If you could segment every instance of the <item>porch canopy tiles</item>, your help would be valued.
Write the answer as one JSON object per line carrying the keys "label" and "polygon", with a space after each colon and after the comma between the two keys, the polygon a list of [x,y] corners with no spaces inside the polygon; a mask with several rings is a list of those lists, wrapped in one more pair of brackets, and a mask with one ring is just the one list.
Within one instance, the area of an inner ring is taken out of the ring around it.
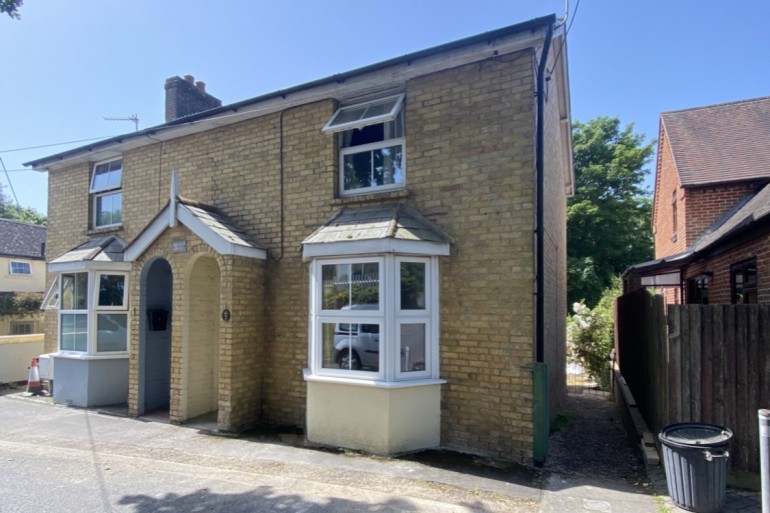
{"label": "porch canopy tiles", "polygon": [[183,224],[221,255],[241,256],[263,260],[267,259],[267,249],[262,243],[252,240],[248,235],[214,207],[204,205],[178,196],[173,198],[155,218],[125,250],[125,259],[130,262],[136,260],[167,228],[176,226],[177,221]]}

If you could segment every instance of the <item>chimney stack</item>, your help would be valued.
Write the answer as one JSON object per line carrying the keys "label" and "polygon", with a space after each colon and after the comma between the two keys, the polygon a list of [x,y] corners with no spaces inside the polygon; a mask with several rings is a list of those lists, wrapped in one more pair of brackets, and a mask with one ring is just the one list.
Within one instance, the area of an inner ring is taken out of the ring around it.
{"label": "chimney stack", "polygon": [[209,94],[205,90],[205,83],[201,81],[196,81],[192,75],[185,75],[183,79],[178,76],[172,77],[167,79],[165,85],[166,94],[165,103],[165,120],[167,122],[218,107],[222,105],[222,101]]}

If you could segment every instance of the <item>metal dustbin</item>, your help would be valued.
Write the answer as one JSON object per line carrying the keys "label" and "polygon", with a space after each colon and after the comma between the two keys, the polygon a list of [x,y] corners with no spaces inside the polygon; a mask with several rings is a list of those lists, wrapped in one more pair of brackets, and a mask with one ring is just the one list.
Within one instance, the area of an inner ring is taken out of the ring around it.
{"label": "metal dustbin", "polygon": [[728,447],[733,434],[730,429],[710,424],[696,423],[679,423],[664,427],[658,436],[663,448],[664,463],[669,495],[678,506],[686,510],[701,513],[717,513],[723,508],[725,500],[727,460],[729,456]]}

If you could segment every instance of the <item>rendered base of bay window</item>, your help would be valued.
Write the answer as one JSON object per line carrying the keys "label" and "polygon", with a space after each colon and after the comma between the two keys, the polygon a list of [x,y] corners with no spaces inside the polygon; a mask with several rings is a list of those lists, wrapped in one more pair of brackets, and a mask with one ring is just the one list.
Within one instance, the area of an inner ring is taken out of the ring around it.
{"label": "rendered base of bay window", "polygon": [[98,356],[77,355],[62,353],[53,353],[54,383],[53,399],[54,403],[82,407],[95,407],[127,403],[128,395],[128,379],[129,359],[128,355]]}
{"label": "rendered base of bay window", "polygon": [[440,443],[440,401],[442,380],[410,383],[391,383],[381,386],[371,383],[343,383],[307,377],[307,438],[312,443],[361,451],[377,455],[389,456],[438,447]]}

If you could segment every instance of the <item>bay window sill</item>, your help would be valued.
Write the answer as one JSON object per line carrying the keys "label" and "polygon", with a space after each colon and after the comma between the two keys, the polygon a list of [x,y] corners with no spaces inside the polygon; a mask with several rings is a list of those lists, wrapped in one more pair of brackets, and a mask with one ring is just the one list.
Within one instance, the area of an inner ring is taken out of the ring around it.
{"label": "bay window sill", "polygon": [[393,389],[440,385],[448,383],[445,379],[424,378],[409,380],[391,381],[351,378],[339,376],[332,376],[313,374],[310,369],[303,369],[304,381],[356,386]]}
{"label": "bay window sill", "polygon": [[122,353],[96,354],[98,355],[93,354],[65,351],[58,351],[58,352],[48,354],[52,357],[57,358],[77,360],[98,360],[121,359],[127,359],[130,357],[128,352]]}

